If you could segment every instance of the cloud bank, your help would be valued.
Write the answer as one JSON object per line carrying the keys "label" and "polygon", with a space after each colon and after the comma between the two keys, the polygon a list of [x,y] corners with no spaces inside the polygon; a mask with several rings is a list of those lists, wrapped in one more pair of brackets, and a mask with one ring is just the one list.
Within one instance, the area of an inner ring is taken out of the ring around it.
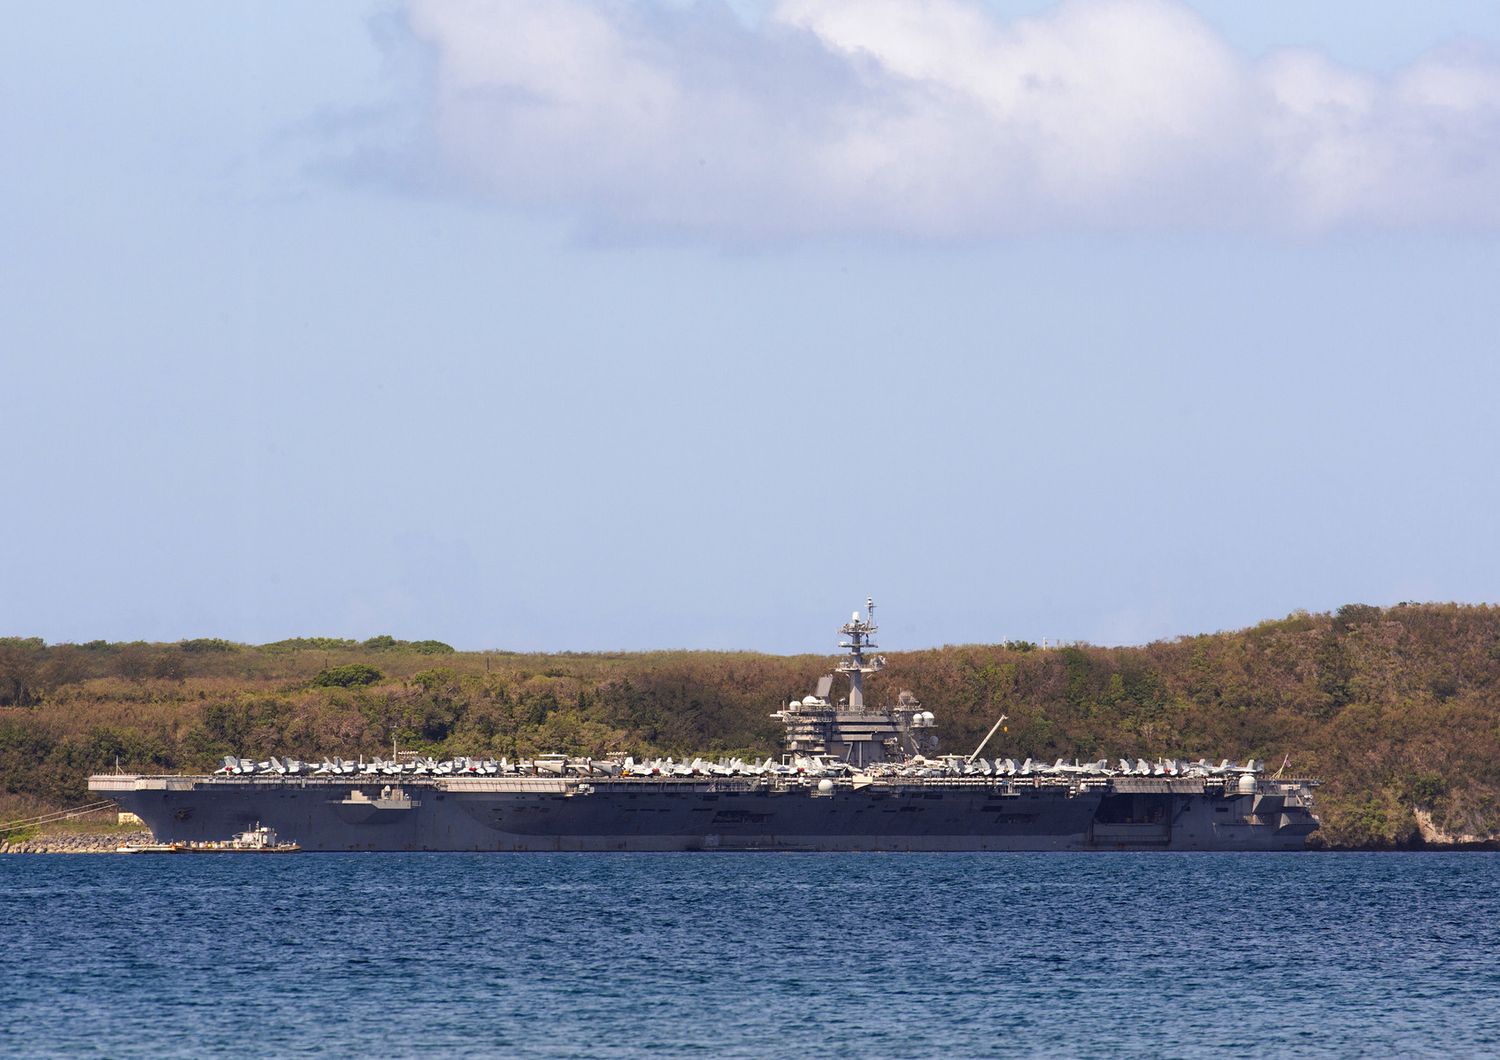
{"label": "cloud bank", "polygon": [[1349,227],[1493,227],[1500,223],[1500,63],[1476,50],[1437,51],[1385,78],[1345,68],[1314,52],[1286,50],[1253,62],[1239,55],[1180,0],[1068,0],[1039,16],[1005,21],[977,0],[780,0],[751,25],[715,2],[664,4],[602,0],[410,0],[409,25],[435,58],[431,129],[448,163],[484,192],[513,207],[557,209],[603,230],[749,241],[848,235],[966,241],[1040,229],[1264,229],[1310,232]]}

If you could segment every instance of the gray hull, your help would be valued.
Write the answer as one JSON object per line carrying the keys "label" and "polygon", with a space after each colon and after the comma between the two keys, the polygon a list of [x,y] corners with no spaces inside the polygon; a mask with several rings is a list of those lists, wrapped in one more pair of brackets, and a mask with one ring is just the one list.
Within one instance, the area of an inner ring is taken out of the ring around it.
{"label": "gray hull", "polygon": [[837,786],[827,794],[807,785],[634,778],[587,782],[572,778],[405,780],[391,798],[378,779],[97,776],[89,786],[143,819],[160,842],[223,839],[261,823],[309,851],[674,851],[719,850],[835,851],[1213,850],[1297,850],[1317,825],[1308,807],[1282,793],[1233,794],[1201,782],[1135,781],[1123,792],[1111,783],[1082,786],[951,781]]}

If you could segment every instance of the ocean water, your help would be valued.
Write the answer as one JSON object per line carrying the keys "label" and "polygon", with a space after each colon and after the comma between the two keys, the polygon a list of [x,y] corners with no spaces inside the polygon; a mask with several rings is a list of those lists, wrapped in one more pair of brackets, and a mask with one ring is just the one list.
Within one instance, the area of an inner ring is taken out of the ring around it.
{"label": "ocean water", "polygon": [[0,858],[0,1054],[20,1056],[287,1056],[724,1057],[1245,1056],[1500,1055],[1500,854],[305,855],[282,857],[33,856]]}

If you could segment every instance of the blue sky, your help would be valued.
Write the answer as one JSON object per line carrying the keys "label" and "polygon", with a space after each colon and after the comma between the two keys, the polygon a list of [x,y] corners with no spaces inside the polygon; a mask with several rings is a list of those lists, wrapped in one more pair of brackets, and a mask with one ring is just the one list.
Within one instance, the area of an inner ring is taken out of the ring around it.
{"label": "blue sky", "polygon": [[1500,575],[1494,555],[1500,183],[1500,8],[1488,3],[1325,2],[823,3],[742,4],[736,18],[710,4],[500,3],[17,5],[0,40],[0,368],[7,457],[0,464],[0,632],[62,640],[394,634],[470,647],[828,649],[839,619],[874,594],[890,648],[1020,637],[1134,643],[1355,601],[1496,600]]}

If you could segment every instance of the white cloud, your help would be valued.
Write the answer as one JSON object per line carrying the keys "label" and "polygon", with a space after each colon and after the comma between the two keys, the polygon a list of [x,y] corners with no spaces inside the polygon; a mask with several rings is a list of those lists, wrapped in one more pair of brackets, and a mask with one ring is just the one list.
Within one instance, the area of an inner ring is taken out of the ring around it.
{"label": "white cloud", "polygon": [[1344,68],[1315,53],[1285,50],[1253,63],[1238,55],[1180,0],[1070,0],[1039,16],[1005,22],[977,0],[781,0],[754,23],[740,22],[719,3],[630,3],[623,0],[411,0],[410,27],[434,52],[437,73],[432,121],[447,162],[507,205],[556,208],[605,229],[755,240],[848,233],[967,240],[1038,228],[1259,227],[1313,231],[1342,226],[1497,225],[1500,213],[1500,64],[1470,53],[1432,54],[1385,79]]}

